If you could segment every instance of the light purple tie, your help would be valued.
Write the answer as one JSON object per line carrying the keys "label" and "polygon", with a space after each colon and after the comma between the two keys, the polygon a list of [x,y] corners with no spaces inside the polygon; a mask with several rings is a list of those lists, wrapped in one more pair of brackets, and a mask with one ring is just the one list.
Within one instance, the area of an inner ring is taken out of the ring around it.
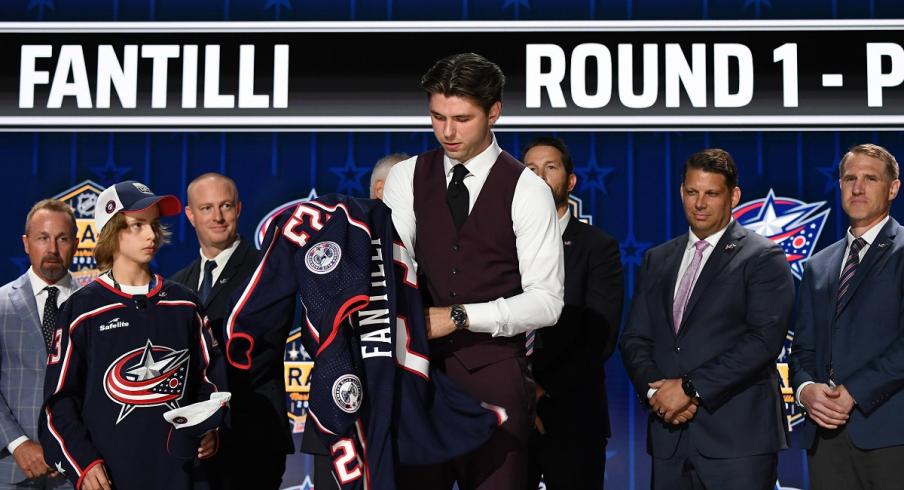
{"label": "light purple tie", "polygon": [[701,264],[704,250],[708,247],[709,243],[705,240],[700,240],[695,243],[696,252],[691,263],[680,281],[677,294],[674,300],[673,309],[673,314],[674,328],[676,333],[678,332],[684,312],[690,296],[696,276]]}

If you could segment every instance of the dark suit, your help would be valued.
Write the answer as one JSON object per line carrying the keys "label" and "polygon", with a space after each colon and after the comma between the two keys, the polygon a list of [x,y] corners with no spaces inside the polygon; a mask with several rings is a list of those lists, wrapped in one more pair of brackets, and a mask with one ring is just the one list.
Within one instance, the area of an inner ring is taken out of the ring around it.
{"label": "dark suit", "polygon": [[605,232],[582,222],[571,216],[564,232],[565,305],[561,316],[556,326],[537,330],[534,353],[531,357],[532,371],[536,382],[548,395],[540,399],[537,409],[545,429],[543,436],[535,428],[530,441],[530,472],[528,488],[537,489],[542,471],[547,489],[604,488],[606,440],[610,435],[604,364],[613,354],[617,341],[624,299],[622,266],[618,242]]}
{"label": "dark suit", "polygon": [[[291,329],[294,311],[274,326],[271,331],[256,342],[252,355],[255,360],[250,371],[239,370],[228,363],[227,370],[229,388],[233,395],[231,403],[231,433],[224,438],[224,457],[210,463],[214,468],[208,471],[214,485],[218,481],[225,488],[279,489],[284,471],[286,454],[294,453],[294,445],[288,422],[283,366],[285,343]],[[211,329],[221,349],[225,352],[223,325],[229,296],[249,278],[258,264],[258,252],[246,240],[242,239],[215,283],[203,306]],[[193,263],[173,276],[172,280],[186,285],[194,291],[198,290],[202,262],[199,256]]]}
{"label": "dark suit", "polygon": [[[688,241],[687,233],[647,252],[637,278],[633,301],[620,344],[627,372],[642,402],[647,406],[648,382],[689,376],[699,396],[700,404],[694,419],[677,426],[667,424],[651,413],[648,425],[648,452],[654,456],[654,488],[670,488],[656,472],[658,463],[673,457],[680,446],[706,458],[726,459],[767,455],[774,461],[776,452],[787,448],[787,425],[775,364],[788,330],[794,298],[794,284],[784,253],[778,245],[732,221],[702,269],[690,296],[678,334],[674,330],[672,312],[678,272]],[[747,482],[735,481],[730,488],[764,488]]]}
{"label": "dark suit", "polygon": [[[846,431],[855,448],[867,450],[904,445],[904,369],[904,247],[904,229],[893,219],[889,219],[867,250],[854,275],[837,314],[835,312],[842,264],[848,253],[847,239],[842,239],[812,257],[807,263],[800,289],[798,313],[793,344],[789,361],[791,378],[795,393],[803,382],[829,383],[829,363],[834,365],[833,379],[837,385],[843,384],[857,402],[846,424]],[[811,448],[820,428],[807,416],[801,441],[804,448]]]}

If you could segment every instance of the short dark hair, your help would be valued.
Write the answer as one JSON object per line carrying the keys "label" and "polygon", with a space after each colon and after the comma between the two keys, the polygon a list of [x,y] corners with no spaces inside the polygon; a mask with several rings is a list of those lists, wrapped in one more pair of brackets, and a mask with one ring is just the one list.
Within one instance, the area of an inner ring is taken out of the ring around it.
{"label": "short dark hair", "polygon": [[899,166],[894,156],[883,147],[873,144],[862,144],[852,147],[844,156],[839,165],[839,179],[843,178],[847,161],[855,155],[866,155],[877,159],[881,161],[885,164],[885,169],[890,183],[899,178]]}
{"label": "short dark hair", "polygon": [[702,150],[692,155],[684,164],[682,176],[682,182],[684,182],[689,169],[699,169],[705,172],[722,174],[725,178],[726,184],[730,192],[738,186],[738,173],[737,168],[730,154],[723,150],[716,148]]}
{"label": "short dark hair", "polygon": [[480,55],[472,53],[465,53],[447,57],[437,62],[421,79],[421,85],[428,93],[429,98],[438,93],[447,97],[456,96],[471,99],[487,113],[496,102],[501,102],[505,78],[500,68],[494,63]]}
{"label": "short dark hair", "polygon": [[554,138],[546,136],[539,136],[526,145],[521,155],[522,162],[526,155],[532,148],[540,146],[546,146],[554,148],[560,152],[563,165],[566,171],[566,176],[572,175],[574,170],[574,163],[566,144],[561,138]]}

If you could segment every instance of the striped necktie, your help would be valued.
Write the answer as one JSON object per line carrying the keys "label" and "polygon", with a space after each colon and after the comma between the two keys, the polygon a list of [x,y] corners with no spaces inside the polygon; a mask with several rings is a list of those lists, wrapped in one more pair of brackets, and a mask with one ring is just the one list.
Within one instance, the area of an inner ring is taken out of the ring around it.
{"label": "striped necktie", "polygon": [[842,301],[850,286],[851,281],[855,274],[860,261],[859,256],[860,252],[867,243],[861,236],[852,242],[848,256],[841,274],[838,290],[838,296],[836,306],[836,314],[840,308]]}

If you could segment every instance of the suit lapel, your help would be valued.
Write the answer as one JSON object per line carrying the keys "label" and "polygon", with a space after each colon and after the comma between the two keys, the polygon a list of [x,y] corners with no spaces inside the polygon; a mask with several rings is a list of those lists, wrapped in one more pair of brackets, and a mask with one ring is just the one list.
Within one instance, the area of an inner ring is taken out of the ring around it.
{"label": "suit lapel", "polygon": [[577,217],[571,216],[564,232],[562,236],[563,240],[564,258],[565,263],[567,264],[574,251],[578,246],[577,242],[579,241],[580,229],[579,225],[577,223]]}
{"label": "suit lapel", "polygon": [[743,240],[749,232],[736,221],[732,221],[707,260],[694,286],[682,319],[682,327],[680,331],[684,330],[683,326],[696,304],[703,295],[706,288],[727,264],[737,255],[743,247]]}
{"label": "suit lapel", "polygon": [[[899,226],[897,222],[891,217],[869,247],[863,259],[857,267],[857,271],[851,279],[850,286],[841,303],[836,308],[836,316],[844,309],[856,293],[858,287],[874,266],[879,263],[887,260],[888,255],[886,252],[891,249]],[[838,274],[833,274],[835,285],[834,291],[835,299],[831,304],[836,304],[837,300],[837,287],[840,280],[840,269],[841,265],[839,265]],[[846,260],[847,252],[847,241],[845,238],[842,253],[842,260]]]}
{"label": "suit lapel", "polygon": [[[203,306],[208,307],[215,297],[225,288],[227,283],[232,279],[240,265],[243,263],[247,250],[250,246],[246,240],[240,238],[238,246],[224,267],[217,280],[212,286],[211,290]],[[200,265],[198,269],[200,275]],[[198,284],[196,279],[195,284]]]}
{"label": "suit lapel", "polygon": [[199,289],[200,277],[200,270],[202,261],[200,257],[193,262],[189,268],[188,276],[186,278],[186,285],[193,291],[197,293]]}
{"label": "suit lapel", "polygon": [[662,298],[668,324],[670,331],[674,336],[675,328],[672,315],[676,285],[678,280],[677,276],[687,245],[688,235],[686,234],[684,240],[676,240],[672,248],[668,250],[664,261],[665,265],[660,281],[662,280],[661,289],[664,293]]}
{"label": "suit lapel", "polygon": [[[33,343],[38,342],[41,346],[46,348],[41,327],[41,321],[37,309],[37,305],[31,283],[26,273],[18,279],[17,279],[10,292],[10,299],[20,320],[26,328],[23,329],[28,337],[33,339]],[[27,325],[31,325],[35,328],[27,328]]]}

